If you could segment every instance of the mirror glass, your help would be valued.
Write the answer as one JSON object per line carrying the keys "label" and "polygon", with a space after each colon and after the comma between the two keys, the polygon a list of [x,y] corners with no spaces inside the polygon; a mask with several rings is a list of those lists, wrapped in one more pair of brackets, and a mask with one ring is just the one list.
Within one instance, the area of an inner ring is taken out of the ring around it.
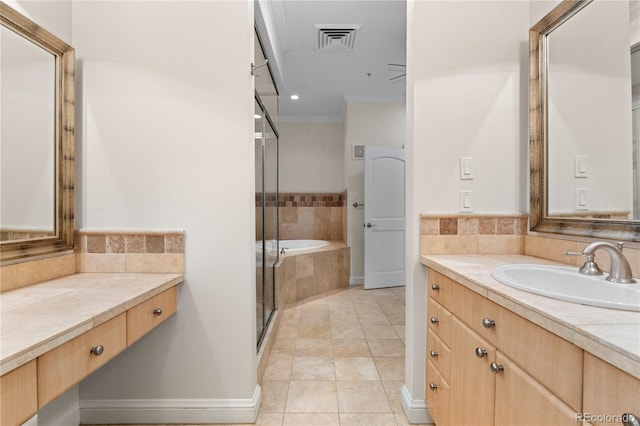
{"label": "mirror glass", "polygon": [[633,24],[640,26],[631,14],[638,2],[595,0],[580,10],[552,31],[547,37],[547,135],[548,217],[596,218],[606,220],[633,220],[638,218],[639,206],[636,151],[632,128],[632,75],[640,73],[640,69],[632,70],[631,52],[634,42],[631,38]]}
{"label": "mirror glass", "polygon": [[56,72],[55,55],[2,25],[0,29],[0,82],[2,90],[0,116],[0,241],[31,239],[55,235],[55,136]]}
{"label": "mirror glass", "polygon": [[639,141],[638,85],[640,69],[635,54],[640,48],[640,1],[563,0],[529,30],[530,69],[529,88],[530,176],[530,231],[625,241],[640,241],[640,204]]}

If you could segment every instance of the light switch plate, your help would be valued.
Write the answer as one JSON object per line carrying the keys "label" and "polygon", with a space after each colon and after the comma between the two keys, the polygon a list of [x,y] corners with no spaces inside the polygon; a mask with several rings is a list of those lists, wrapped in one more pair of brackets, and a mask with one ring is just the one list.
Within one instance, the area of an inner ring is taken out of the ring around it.
{"label": "light switch plate", "polygon": [[467,190],[464,190],[460,191],[460,211],[466,213],[472,212],[473,210],[473,191]]}
{"label": "light switch plate", "polygon": [[355,159],[364,159],[365,153],[364,154],[365,145],[353,145],[353,151],[352,158]]}
{"label": "light switch plate", "polygon": [[459,162],[460,180],[473,180],[473,161],[472,157],[460,157]]}
{"label": "light switch plate", "polygon": [[584,211],[589,209],[589,203],[590,189],[586,188],[576,188],[576,195],[575,200],[576,204],[575,206],[576,210],[580,211]]}
{"label": "light switch plate", "polygon": [[574,170],[574,178],[588,178],[588,156],[584,155],[576,155],[575,159]]}

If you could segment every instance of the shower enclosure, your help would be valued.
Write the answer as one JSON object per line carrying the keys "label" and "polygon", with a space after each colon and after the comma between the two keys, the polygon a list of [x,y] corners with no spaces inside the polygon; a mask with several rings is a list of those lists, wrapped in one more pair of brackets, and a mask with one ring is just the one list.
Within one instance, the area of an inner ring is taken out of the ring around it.
{"label": "shower enclosure", "polygon": [[258,36],[256,31],[255,42],[255,65],[260,67],[255,72],[255,110],[254,114],[255,130],[255,158],[256,260],[256,314],[257,346],[259,348],[275,307],[275,267],[279,259],[278,240],[279,229],[278,188],[278,135],[277,128],[278,112],[277,108],[278,94]]}

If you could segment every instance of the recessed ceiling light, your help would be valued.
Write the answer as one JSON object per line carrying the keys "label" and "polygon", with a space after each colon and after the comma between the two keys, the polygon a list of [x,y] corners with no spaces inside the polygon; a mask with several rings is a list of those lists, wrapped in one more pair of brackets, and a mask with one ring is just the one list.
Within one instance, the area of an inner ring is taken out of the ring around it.
{"label": "recessed ceiling light", "polygon": [[290,97],[291,100],[299,100],[299,96],[296,94],[292,94]]}

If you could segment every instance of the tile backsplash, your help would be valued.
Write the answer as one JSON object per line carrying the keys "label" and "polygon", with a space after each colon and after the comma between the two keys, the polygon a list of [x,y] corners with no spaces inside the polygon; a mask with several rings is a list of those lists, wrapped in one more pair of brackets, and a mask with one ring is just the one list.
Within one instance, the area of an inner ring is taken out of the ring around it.
{"label": "tile backsplash", "polygon": [[[579,252],[590,242],[578,241],[565,237],[558,237],[542,234],[528,234],[528,215],[449,215],[425,214],[421,216],[420,231],[420,254],[524,254],[580,267],[584,262],[584,257],[569,257],[564,254],[568,251]],[[640,249],[625,247],[623,252],[630,263],[634,277],[640,277]],[[605,252],[598,251],[595,260],[604,272],[610,269],[610,258]]]}
{"label": "tile backsplash", "polygon": [[168,273],[184,273],[184,232],[180,231],[95,231],[81,230],[76,232],[75,239],[77,272],[145,272]]}
{"label": "tile backsplash", "polygon": [[0,266],[0,293],[81,272],[138,272],[161,273],[184,273],[184,231],[93,231],[81,230],[75,232],[74,239],[75,252],[47,258]]}
{"label": "tile backsplash", "polygon": [[528,215],[453,215],[423,214],[420,220],[420,254],[462,254],[483,253],[506,254],[521,254],[525,252],[525,236],[527,232]]}
{"label": "tile backsplash", "polygon": [[[276,203],[276,194],[266,194],[265,205],[265,234],[268,239],[274,238],[274,230],[270,228],[275,224],[275,206],[279,206],[280,240],[295,239],[312,239],[346,241],[346,191],[339,193],[280,193]],[[256,194],[256,215],[261,214],[262,199],[260,194]],[[256,232],[257,239],[261,239],[259,228]]]}

